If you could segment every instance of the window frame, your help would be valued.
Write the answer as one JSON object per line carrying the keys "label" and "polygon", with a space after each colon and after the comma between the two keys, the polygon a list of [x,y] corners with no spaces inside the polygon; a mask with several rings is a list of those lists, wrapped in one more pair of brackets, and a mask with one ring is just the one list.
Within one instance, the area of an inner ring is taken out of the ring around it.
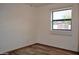
{"label": "window frame", "polygon": [[[72,31],[72,12],[71,14],[71,19],[67,19],[61,20],[63,19],[57,20],[53,20],[53,12],[62,11],[67,10],[71,10],[72,11],[72,7],[68,7],[70,8],[62,8],[54,10],[51,11],[51,28],[52,30],[56,30],[67,31]],[[53,22],[56,21],[65,21],[63,20],[67,21],[71,21],[71,29],[53,29]]]}

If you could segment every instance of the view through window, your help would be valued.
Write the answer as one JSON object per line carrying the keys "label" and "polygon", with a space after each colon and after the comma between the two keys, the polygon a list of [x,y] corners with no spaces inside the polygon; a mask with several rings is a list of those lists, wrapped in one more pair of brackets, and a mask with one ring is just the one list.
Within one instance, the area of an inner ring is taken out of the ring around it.
{"label": "view through window", "polygon": [[67,10],[56,11],[52,12],[52,29],[67,30],[71,30],[71,23],[72,15],[72,11],[73,10],[69,9]]}

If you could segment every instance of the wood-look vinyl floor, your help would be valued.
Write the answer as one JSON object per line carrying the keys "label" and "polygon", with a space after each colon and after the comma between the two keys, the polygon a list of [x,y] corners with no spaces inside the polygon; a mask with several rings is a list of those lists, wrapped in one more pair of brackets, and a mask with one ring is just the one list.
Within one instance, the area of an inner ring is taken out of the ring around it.
{"label": "wood-look vinyl floor", "polygon": [[43,46],[44,45],[35,44],[37,45],[33,45],[29,47],[19,49],[8,53],[10,55],[77,55],[75,53],[63,50],[51,47]]}

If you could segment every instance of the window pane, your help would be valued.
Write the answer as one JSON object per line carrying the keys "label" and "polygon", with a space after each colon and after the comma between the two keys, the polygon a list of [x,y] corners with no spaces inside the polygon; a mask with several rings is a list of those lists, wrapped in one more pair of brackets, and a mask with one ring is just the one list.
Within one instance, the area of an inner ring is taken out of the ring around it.
{"label": "window pane", "polygon": [[66,19],[71,19],[71,16],[72,10],[62,10],[64,11],[59,11],[53,12],[53,13],[52,17],[53,15],[53,20],[58,20],[63,19],[61,20]]}
{"label": "window pane", "polygon": [[71,30],[71,21],[53,21],[53,29],[64,29]]}

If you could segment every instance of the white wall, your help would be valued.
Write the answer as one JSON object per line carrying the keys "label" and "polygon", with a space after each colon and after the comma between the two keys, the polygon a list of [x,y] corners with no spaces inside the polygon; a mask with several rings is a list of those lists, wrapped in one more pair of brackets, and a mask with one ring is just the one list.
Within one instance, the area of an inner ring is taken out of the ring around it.
{"label": "white wall", "polygon": [[[39,14],[38,22],[40,22],[40,25],[37,27],[39,27],[38,30],[38,34],[37,32],[38,36],[37,42],[39,43],[48,45],[57,47],[66,49],[74,51],[78,51],[78,22],[79,18],[78,11],[79,13],[78,6],[77,4],[53,4],[51,5],[39,7],[39,12],[38,10]],[[72,17],[73,15],[72,20],[72,31],[71,32],[57,31],[51,31],[50,20],[50,14],[51,8],[53,10],[54,9],[65,8],[66,7],[72,7],[72,12],[73,10],[72,14],[73,13]]]}
{"label": "white wall", "polygon": [[36,36],[32,33],[34,33],[34,29],[33,31],[35,25],[34,24],[35,17],[34,19],[35,15],[34,16],[35,11],[35,8],[33,7],[28,6],[30,5],[20,4],[0,4],[0,53],[1,53],[12,50],[18,48],[29,45],[35,43],[35,39],[34,41],[35,37],[33,36]]}

